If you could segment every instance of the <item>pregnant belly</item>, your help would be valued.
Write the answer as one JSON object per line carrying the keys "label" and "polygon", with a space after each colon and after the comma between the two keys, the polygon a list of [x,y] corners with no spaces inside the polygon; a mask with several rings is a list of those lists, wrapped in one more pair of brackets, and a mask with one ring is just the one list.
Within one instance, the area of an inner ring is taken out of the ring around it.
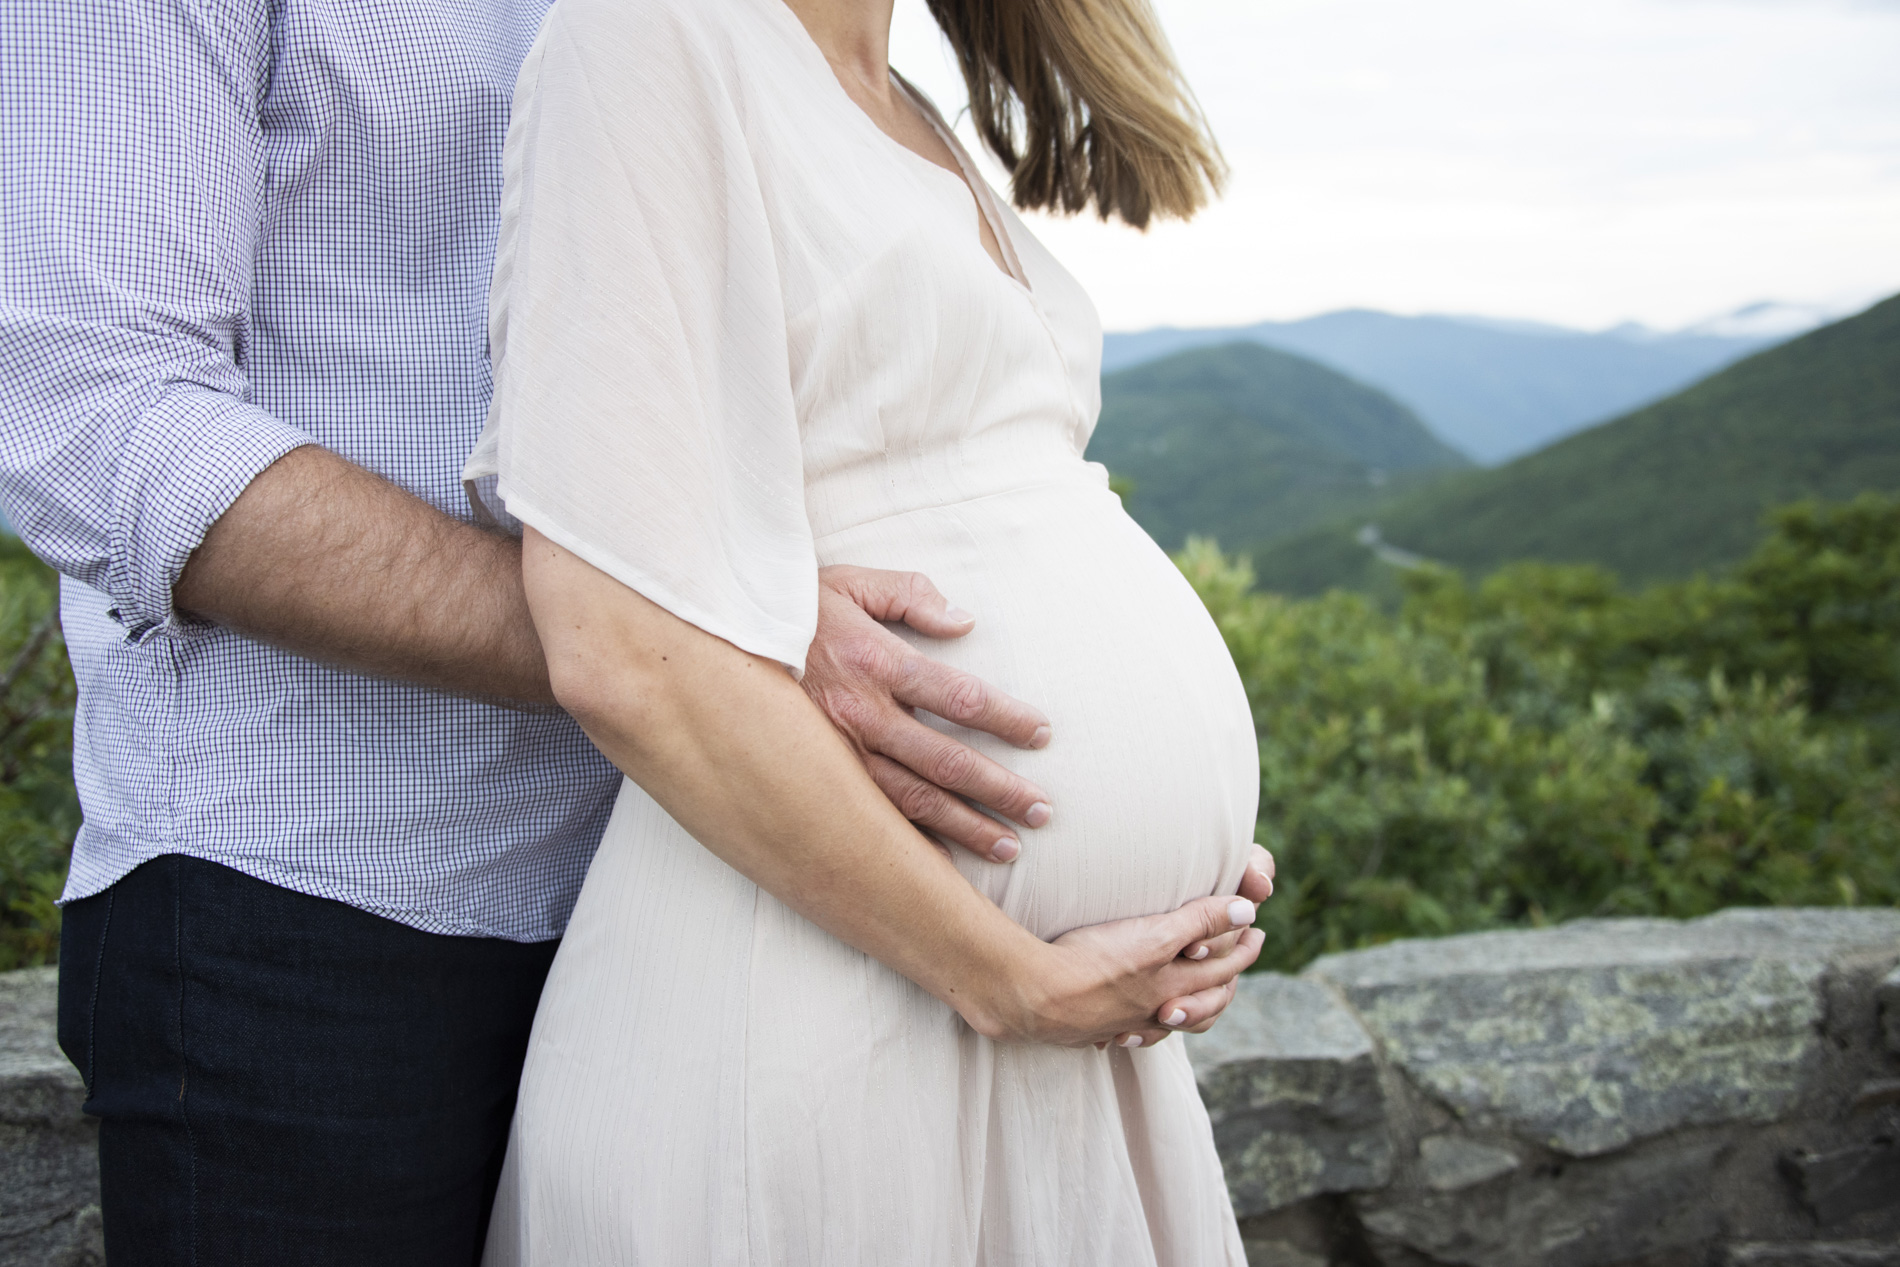
{"label": "pregnant belly", "polygon": [[1242,686],[1219,634],[1193,591],[1162,552],[1122,511],[1118,498],[1097,484],[1078,482],[1035,487],[876,520],[819,539],[820,562],[921,571],[978,622],[966,639],[944,642],[911,638],[931,656],[968,671],[1046,712],[1054,735],[1046,749],[1030,753],[946,723],[935,723],[1035,782],[1051,795],[1054,820],[1044,829],[1019,831],[1024,851],[1015,863],[999,866],[956,850],[961,871],[1022,925],[1047,939],[1084,924],[1172,909],[1191,898],[1235,890],[1253,834],[1258,788],[1257,748]]}

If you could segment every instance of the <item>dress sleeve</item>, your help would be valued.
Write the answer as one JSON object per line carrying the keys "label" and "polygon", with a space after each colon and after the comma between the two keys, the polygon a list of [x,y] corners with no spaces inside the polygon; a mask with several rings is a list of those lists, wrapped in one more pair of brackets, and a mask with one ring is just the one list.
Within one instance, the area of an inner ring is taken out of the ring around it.
{"label": "dress sleeve", "polygon": [[490,339],[497,378],[488,426],[464,473],[480,511],[485,480],[507,512],[698,628],[801,673],[816,623],[817,564],[804,502],[801,448],[791,385],[780,277],[757,168],[747,146],[729,57],[698,25],[690,6],[608,0],[564,0],[552,12],[522,73],[507,147],[503,223],[492,301]]}

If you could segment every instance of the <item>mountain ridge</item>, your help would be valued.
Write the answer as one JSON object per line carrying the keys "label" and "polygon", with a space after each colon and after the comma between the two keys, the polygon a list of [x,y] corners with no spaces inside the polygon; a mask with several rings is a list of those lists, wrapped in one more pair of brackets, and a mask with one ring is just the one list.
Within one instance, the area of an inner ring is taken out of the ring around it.
{"label": "mountain ridge", "polygon": [[1842,500],[1864,491],[1900,490],[1900,295],[1855,315],[1745,358],[1674,395],[1494,469],[1451,474],[1430,487],[1408,490],[1372,507],[1345,507],[1333,524],[1264,544],[1253,552],[1264,585],[1303,594],[1334,586],[1380,589],[1381,566],[1358,538],[1370,520],[1384,545],[1478,572],[1515,558],[1602,563],[1630,582],[1671,579],[1735,563],[1759,540],[1761,517],[1770,507],[1806,497]]}
{"label": "mountain ridge", "polygon": [[1741,357],[1780,341],[1777,335],[1701,334],[1627,330],[1592,333],[1536,323],[1467,316],[1403,316],[1364,309],[1348,309],[1296,321],[1195,329],[1166,327],[1104,336],[1104,369],[1110,373],[1194,347],[1241,341],[1258,343],[1305,357],[1383,391],[1410,407],[1435,434],[1481,464],[1495,464],[1534,450],[1575,431],[1667,395]]}
{"label": "mountain ridge", "polygon": [[1248,342],[1189,350],[1103,377],[1103,410],[1087,454],[1133,484],[1126,501],[1131,514],[1166,548],[1178,548],[1190,533],[1218,535],[1233,541],[1262,541],[1318,522],[1340,509],[1375,502],[1389,484],[1467,465],[1466,459],[1437,439],[1411,411],[1381,392],[1304,358]]}

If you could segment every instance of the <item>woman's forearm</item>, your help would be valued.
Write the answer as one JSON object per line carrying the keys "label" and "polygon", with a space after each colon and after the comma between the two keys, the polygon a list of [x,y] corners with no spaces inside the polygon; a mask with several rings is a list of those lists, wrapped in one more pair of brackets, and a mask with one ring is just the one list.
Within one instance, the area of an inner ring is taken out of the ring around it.
{"label": "woman's forearm", "polygon": [[822,928],[914,980],[963,1014],[978,1030],[999,1035],[1009,1028],[1017,975],[1046,947],[970,886],[943,853],[918,832],[874,785],[857,757],[783,667],[708,635],[530,530],[523,565],[529,604],[548,657],[555,693],[601,749],[707,849]]}

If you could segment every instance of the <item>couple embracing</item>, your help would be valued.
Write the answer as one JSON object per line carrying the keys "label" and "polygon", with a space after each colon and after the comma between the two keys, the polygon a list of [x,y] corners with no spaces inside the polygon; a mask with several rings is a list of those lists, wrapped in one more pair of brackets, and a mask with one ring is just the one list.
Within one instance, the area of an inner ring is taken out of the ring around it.
{"label": "couple embracing", "polygon": [[[134,1263],[1242,1265],[1210,1129],[1177,1031],[1212,1025],[1259,946],[1252,905],[1271,893],[1271,860],[1251,842],[1258,773],[1248,704],[1217,632],[1190,589],[1082,456],[1098,409],[1101,333],[1089,299],[988,186],[930,103],[886,67],[892,0],[166,0],[28,1],[6,14],[7,219],[0,496],[25,539],[66,575],[61,610],[82,693],[75,762],[86,816],[67,891],[60,1030],[99,1118],[109,1261]],[[1198,209],[1220,165],[1143,0],[931,0],[1020,203],[1147,221]]]}

